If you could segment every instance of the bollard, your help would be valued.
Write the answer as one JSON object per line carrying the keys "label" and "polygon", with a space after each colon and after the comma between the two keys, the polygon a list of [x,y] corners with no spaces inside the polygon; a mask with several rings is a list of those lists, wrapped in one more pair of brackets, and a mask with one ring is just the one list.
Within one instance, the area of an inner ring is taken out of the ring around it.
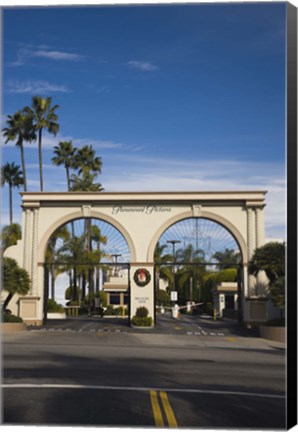
{"label": "bollard", "polygon": [[215,322],[216,320],[216,310],[214,307],[213,313],[214,315],[213,316]]}

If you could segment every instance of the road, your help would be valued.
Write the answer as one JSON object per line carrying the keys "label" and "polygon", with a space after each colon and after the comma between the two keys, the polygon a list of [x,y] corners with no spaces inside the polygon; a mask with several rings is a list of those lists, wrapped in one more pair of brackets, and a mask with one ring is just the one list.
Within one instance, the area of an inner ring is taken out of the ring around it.
{"label": "road", "polygon": [[280,344],[254,337],[230,322],[214,322],[197,318],[187,317],[177,320],[164,315],[153,330],[137,331],[126,326],[124,320],[101,320],[81,318],[76,320],[49,323],[47,327],[19,333],[3,335],[3,424],[116,426],[141,427],[218,428],[276,429],[285,427],[285,351]]}

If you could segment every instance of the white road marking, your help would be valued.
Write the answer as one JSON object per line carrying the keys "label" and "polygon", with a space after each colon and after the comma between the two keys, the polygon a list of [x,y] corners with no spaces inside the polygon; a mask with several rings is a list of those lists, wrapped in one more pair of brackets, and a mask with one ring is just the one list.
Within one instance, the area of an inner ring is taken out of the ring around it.
{"label": "white road marking", "polygon": [[92,385],[70,384],[58,384],[44,383],[38,384],[32,383],[23,383],[21,384],[1,384],[0,388],[27,389],[47,388],[50,389],[86,389],[105,390],[128,391],[163,391],[177,393],[186,393],[209,394],[236,395],[240,396],[259,397],[267,398],[282,399],[286,398],[286,395],[282,395],[262,393],[253,392],[233,391],[216,390],[196,389],[166,388],[136,387],[114,386]]}
{"label": "white road marking", "polygon": [[78,330],[78,332],[81,332],[86,328],[91,325],[93,325],[93,323],[87,323],[87,324],[83,326],[83,327]]}

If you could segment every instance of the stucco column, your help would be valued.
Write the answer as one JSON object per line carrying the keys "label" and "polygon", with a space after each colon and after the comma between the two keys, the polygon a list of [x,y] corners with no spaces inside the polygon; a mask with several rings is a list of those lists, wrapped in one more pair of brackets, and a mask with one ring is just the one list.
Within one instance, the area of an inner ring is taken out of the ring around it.
{"label": "stucco column", "polygon": [[[257,207],[255,210],[255,226],[256,244],[256,248],[258,248],[264,245],[265,241],[265,231],[263,213],[263,208]],[[259,272],[257,276],[257,294],[260,295],[265,295],[267,290],[268,280],[266,276],[265,272]]]}
{"label": "stucco column", "polygon": [[[154,263],[132,263],[130,271],[130,285],[131,293],[130,291],[131,300],[130,298],[131,304],[131,318],[134,316],[138,307],[143,307],[143,306],[147,308],[150,316],[154,319],[154,313],[155,315],[154,306]],[[144,286],[138,286],[134,279],[135,272],[141,269],[146,269],[150,276],[150,281]]]}
{"label": "stucco column", "polygon": [[265,235],[264,230],[263,209],[258,207],[258,208],[255,209],[256,219],[256,248],[257,248],[261,247],[264,243],[264,239]]}
{"label": "stucco column", "polygon": [[32,295],[38,295],[38,271],[37,264],[38,242],[38,235],[39,213],[39,208],[34,208],[33,213],[33,226],[32,247],[32,256],[31,269],[32,291]]}
{"label": "stucco column", "polygon": [[[255,216],[254,209],[250,207],[248,208],[247,209],[247,243],[248,261],[250,261],[253,255],[255,248]],[[248,274],[248,296],[251,296],[255,294],[255,279],[253,275]]]}
{"label": "stucco column", "polygon": [[32,249],[31,245],[32,233],[31,234],[32,225],[31,218],[32,214],[31,209],[27,208],[26,208],[25,212],[24,231],[24,240],[23,261],[23,265],[29,274],[30,278],[31,276],[31,257]]}

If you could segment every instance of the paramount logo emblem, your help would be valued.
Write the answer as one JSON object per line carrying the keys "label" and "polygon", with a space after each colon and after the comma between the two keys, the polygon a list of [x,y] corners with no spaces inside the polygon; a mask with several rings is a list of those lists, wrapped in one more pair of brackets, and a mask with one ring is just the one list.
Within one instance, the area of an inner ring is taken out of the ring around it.
{"label": "paramount logo emblem", "polygon": [[137,206],[129,206],[115,205],[112,210],[112,214],[125,213],[143,213],[149,215],[153,213],[159,213],[163,212],[163,213],[167,212],[171,212],[172,209],[169,207],[155,205]]}

